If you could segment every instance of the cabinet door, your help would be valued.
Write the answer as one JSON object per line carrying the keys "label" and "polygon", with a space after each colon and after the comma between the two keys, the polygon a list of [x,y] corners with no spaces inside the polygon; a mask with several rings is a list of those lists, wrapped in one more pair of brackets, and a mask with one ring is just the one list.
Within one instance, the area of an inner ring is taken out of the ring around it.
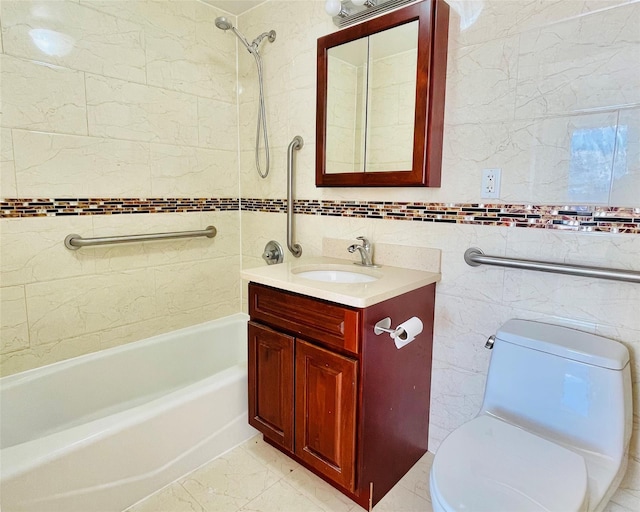
{"label": "cabinet door", "polygon": [[353,491],[355,477],[355,445],[357,361],[296,339],[296,427],[295,450],[296,455],[343,487]]}
{"label": "cabinet door", "polygon": [[294,346],[294,338],[249,321],[248,346],[249,423],[271,440],[293,452],[294,364],[293,354]]}

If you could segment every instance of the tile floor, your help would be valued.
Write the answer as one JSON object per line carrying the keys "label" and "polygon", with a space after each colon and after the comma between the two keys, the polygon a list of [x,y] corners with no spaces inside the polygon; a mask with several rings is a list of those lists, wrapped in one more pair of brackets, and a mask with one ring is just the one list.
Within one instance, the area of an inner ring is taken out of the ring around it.
{"label": "tile floor", "polygon": [[[255,437],[128,509],[127,512],[363,512],[362,508],[304,468],[264,442],[261,435]],[[428,474],[434,455],[428,452],[374,508],[374,512],[433,512],[429,496]]]}

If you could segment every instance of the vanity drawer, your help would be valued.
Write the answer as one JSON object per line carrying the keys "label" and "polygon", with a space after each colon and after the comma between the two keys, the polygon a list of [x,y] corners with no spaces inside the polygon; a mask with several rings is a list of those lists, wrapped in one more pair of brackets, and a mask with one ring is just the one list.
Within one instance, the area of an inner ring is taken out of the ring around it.
{"label": "vanity drawer", "polygon": [[308,339],[317,341],[355,353],[359,350],[358,336],[361,310],[339,305],[253,283],[249,283],[249,313],[252,319],[296,334]]}

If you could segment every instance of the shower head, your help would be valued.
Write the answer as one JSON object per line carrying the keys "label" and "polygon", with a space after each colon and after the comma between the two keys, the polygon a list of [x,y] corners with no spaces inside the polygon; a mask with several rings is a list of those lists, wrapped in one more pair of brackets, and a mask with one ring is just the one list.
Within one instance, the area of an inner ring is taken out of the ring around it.
{"label": "shower head", "polygon": [[250,53],[256,56],[258,51],[258,46],[266,36],[270,42],[274,42],[276,37],[276,32],[273,30],[264,33],[260,35],[251,43],[249,43],[242,33],[237,30],[225,17],[219,17],[215,19],[216,27],[224,31],[231,30],[245,46]]}
{"label": "shower head", "polygon": [[224,17],[219,17],[215,19],[215,26],[224,31],[231,29],[234,26]]}

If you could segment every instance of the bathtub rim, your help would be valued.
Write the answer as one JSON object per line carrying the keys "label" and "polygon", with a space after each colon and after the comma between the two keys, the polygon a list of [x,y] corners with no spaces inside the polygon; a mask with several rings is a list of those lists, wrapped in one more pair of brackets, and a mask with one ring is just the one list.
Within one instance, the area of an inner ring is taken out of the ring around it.
{"label": "bathtub rim", "polygon": [[[90,444],[95,439],[105,434],[114,435],[120,433],[137,424],[182,404],[189,400],[197,400],[215,389],[247,377],[247,364],[240,364],[226,369],[205,379],[138,406],[30,441],[9,447],[0,451],[3,462],[0,466],[0,482],[18,477],[35,467],[56,459],[71,448],[78,449]],[[43,447],[50,448],[47,452]]]}
{"label": "bathtub rim", "polygon": [[0,378],[0,390],[9,389],[25,382],[31,381],[38,377],[47,375],[90,361],[113,354],[122,353],[135,350],[151,344],[163,342],[177,335],[187,335],[205,331],[215,325],[221,327],[243,322],[248,323],[250,316],[244,313],[239,312],[216,319],[162,333],[138,340],[80,355],[6,376]]}

